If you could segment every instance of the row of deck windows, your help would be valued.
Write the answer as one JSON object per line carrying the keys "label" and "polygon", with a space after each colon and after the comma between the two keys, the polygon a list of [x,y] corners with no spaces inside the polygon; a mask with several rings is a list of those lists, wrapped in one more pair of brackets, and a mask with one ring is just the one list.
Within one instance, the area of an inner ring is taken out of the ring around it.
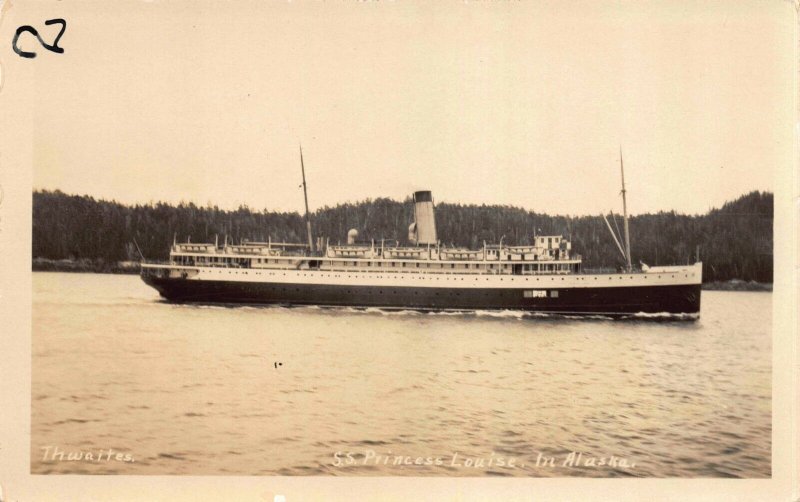
{"label": "row of deck windows", "polygon": [[[382,269],[390,268],[401,269],[468,270],[483,270],[497,272],[507,272],[513,269],[515,274],[546,273],[567,273],[575,270],[576,265],[572,264],[552,263],[518,264],[468,263],[464,264],[458,263],[423,262],[345,261],[317,260],[322,269],[327,269],[345,267],[373,268]],[[194,265],[231,267],[240,268],[260,268],[271,265],[277,267],[297,267],[298,260],[284,259],[223,257],[213,256],[173,256],[173,262],[179,265],[195,266]]]}

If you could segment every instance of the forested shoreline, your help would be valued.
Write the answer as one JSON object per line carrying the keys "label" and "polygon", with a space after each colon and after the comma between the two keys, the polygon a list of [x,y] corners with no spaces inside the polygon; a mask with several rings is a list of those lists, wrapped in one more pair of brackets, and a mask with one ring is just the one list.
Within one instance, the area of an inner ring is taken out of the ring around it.
{"label": "forested shoreline", "polygon": [[[174,235],[179,241],[214,242],[215,235],[226,236],[236,242],[243,240],[303,242],[305,238],[304,220],[300,214],[251,209],[243,206],[235,210],[223,210],[214,206],[200,207],[191,203],[175,205],[165,204],[128,205],[55,191],[34,191],[33,196],[33,219],[32,252],[35,270],[60,270],[59,263],[81,270],[116,272],[131,271],[128,262],[139,260],[136,242],[147,260],[166,260]],[[704,265],[704,282],[734,281],[772,283],[773,195],[767,192],[752,192],[702,215],[684,215],[673,211],[639,215],[630,218],[631,246],[633,259],[652,265],[682,264],[693,261],[697,245]],[[621,256],[601,216],[552,216],[510,206],[443,203],[436,205],[437,230],[443,245],[479,248],[484,241],[514,245],[528,244],[534,234],[563,235],[573,241],[573,252],[582,255],[584,268],[614,268],[621,264]],[[331,243],[343,241],[349,228],[357,228],[361,239],[395,239],[404,244],[413,209],[411,202],[379,198],[317,209],[311,216],[315,235],[329,238]]]}

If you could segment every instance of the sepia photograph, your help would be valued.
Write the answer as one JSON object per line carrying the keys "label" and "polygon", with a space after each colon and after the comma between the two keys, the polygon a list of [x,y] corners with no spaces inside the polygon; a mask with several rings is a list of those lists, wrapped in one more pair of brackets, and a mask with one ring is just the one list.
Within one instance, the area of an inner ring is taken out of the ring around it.
{"label": "sepia photograph", "polygon": [[[272,480],[250,500],[340,499],[348,486],[372,487],[356,497],[392,499],[391,482],[416,483],[422,498],[472,499],[467,484],[429,485],[425,482],[479,483],[490,478],[553,483],[579,478],[758,480],[771,501],[798,487],[789,438],[796,382],[775,387],[796,365],[796,275],[791,203],[796,84],[796,12],[791,2],[708,2],[388,1],[163,2],[145,0],[106,4],[87,1],[2,3],[0,95],[22,96],[9,108],[28,115],[14,121],[31,164],[19,185],[2,178],[3,197],[22,207],[24,234],[16,234],[1,213],[0,238],[25,239],[18,267],[29,287],[29,352],[13,357],[30,368],[24,393],[25,456],[13,459],[38,484],[86,479],[128,485],[113,500],[144,500],[133,484],[166,475],[179,484],[205,476]],[[482,498],[544,498],[548,484],[482,485]],[[586,492],[582,499],[660,499],[615,491]],[[12,479],[0,475],[0,500],[15,500]],[[0,162],[9,170],[18,157],[4,149]],[[67,499],[96,500],[88,487]],[[14,295],[9,279],[2,296]]]}

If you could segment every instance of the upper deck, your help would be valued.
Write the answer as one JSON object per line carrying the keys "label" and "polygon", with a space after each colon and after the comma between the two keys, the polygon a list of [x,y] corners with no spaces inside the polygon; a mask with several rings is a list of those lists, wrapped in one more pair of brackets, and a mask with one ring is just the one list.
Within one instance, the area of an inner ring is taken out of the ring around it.
{"label": "upper deck", "polygon": [[175,243],[170,250],[170,264],[185,266],[222,267],[262,269],[307,269],[337,271],[368,271],[467,274],[511,274],[518,275],[541,274],[569,274],[579,272],[581,265],[581,255],[572,256],[571,244],[561,236],[536,236],[532,245],[522,246],[484,245],[482,249],[448,248],[439,245],[413,246],[388,246],[383,242],[355,243],[344,245],[326,245],[321,253],[310,254],[306,245],[285,243],[261,243],[247,242],[236,245],[218,245],[205,243]]}

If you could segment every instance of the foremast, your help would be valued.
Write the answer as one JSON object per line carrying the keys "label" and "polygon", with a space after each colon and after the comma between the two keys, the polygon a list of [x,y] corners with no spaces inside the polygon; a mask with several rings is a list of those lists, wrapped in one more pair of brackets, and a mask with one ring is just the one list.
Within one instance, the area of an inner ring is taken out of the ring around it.
{"label": "foremast", "polygon": [[304,167],[302,148],[300,144],[300,155],[302,179],[302,185],[304,193],[305,213],[305,218],[309,251],[312,255],[315,252],[312,233],[308,200],[307,193],[307,188]]}

